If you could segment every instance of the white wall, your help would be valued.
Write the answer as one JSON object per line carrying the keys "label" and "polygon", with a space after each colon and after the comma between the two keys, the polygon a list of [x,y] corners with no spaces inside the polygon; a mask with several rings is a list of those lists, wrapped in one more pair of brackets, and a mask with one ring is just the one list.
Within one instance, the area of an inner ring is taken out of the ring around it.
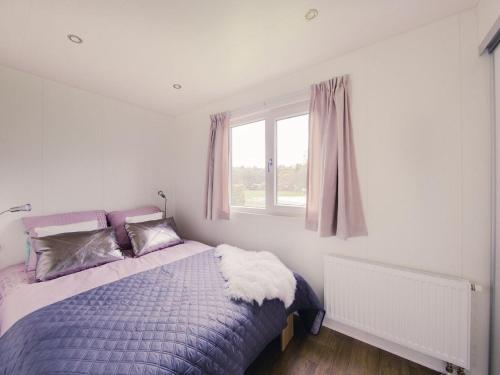
{"label": "white wall", "polygon": [[[0,67],[0,211],[15,205],[31,202],[33,206],[33,215],[91,209],[120,209],[148,203],[163,205],[155,193],[161,188],[168,190],[167,184],[170,167],[164,157],[168,142],[168,126],[170,118],[128,104],[76,89],[8,68]],[[26,213],[0,215],[0,267],[22,261],[24,257],[24,234],[20,218]]]}
{"label": "white wall", "polygon": [[[176,160],[175,179],[176,183],[176,220],[187,237],[213,244],[225,242],[250,249],[265,249],[277,253],[286,264],[307,278],[319,295],[323,294],[322,256],[327,253],[342,254],[466,278],[486,285],[486,292],[474,297],[472,357],[472,373],[476,375],[486,374],[488,349],[488,306],[490,215],[490,143],[489,74],[487,57],[478,58],[478,29],[475,11],[468,11],[309,68],[249,89],[234,96],[179,117],[175,120]],[[352,76],[354,138],[363,200],[369,233],[367,237],[344,241],[333,238],[320,238],[314,233],[304,230],[303,219],[254,215],[236,215],[229,221],[208,222],[203,219],[203,199],[210,113],[240,108],[307,88],[309,84],[346,73]]]}

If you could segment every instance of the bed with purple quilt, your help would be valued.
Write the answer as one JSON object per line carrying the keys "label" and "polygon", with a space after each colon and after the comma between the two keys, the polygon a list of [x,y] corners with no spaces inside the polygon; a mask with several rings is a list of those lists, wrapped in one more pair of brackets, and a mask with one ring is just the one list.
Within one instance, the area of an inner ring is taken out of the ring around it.
{"label": "bed with purple quilt", "polygon": [[116,262],[43,283],[21,285],[0,302],[0,374],[30,375],[63,374],[242,374],[269,342],[278,336],[286,325],[287,315],[297,311],[311,334],[318,333],[325,313],[316,296],[304,279],[296,274],[297,285],[294,303],[287,310],[280,300],[267,300],[260,306],[230,299],[224,292],[224,281],[218,266],[219,260],[208,246],[188,241],[184,244],[138,258]]}

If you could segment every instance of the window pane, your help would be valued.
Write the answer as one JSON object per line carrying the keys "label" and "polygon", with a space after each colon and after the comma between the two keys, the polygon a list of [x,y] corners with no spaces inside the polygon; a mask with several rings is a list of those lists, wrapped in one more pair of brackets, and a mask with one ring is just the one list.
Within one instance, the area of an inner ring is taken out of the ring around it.
{"label": "window pane", "polygon": [[277,172],[276,179],[277,183],[276,192],[277,196],[276,199],[278,205],[296,206],[305,206],[306,202],[307,156],[308,158],[308,114],[279,120],[276,122],[277,132],[277,148],[276,152],[277,158]]}
{"label": "window pane", "polygon": [[231,205],[256,208],[265,208],[265,120],[231,128],[231,153],[232,157],[231,196]]}

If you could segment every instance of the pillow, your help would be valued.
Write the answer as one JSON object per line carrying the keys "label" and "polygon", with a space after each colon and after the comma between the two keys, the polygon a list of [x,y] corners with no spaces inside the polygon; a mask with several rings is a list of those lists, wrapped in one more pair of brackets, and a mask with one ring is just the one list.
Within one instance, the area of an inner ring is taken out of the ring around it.
{"label": "pillow", "polygon": [[157,213],[142,215],[127,217],[126,216],[125,222],[128,223],[137,223],[149,221],[162,219],[164,215],[163,212],[157,212]]}
{"label": "pillow", "polygon": [[117,242],[122,250],[131,249],[132,246],[129,238],[125,228],[125,223],[127,219],[132,220],[133,217],[147,215],[157,213],[161,213],[161,210],[154,206],[146,206],[140,208],[128,210],[111,212],[107,214],[107,218],[109,223],[114,229],[116,237]]}
{"label": "pillow", "polygon": [[36,269],[36,281],[46,281],[114,261],[124,259],[116,241],[112,227],[92,231],[63,233],[51,236],[31,238],[36,246],[38,259]]}
{"label": "pillow", "polygon": [[36,228],[33,229],[37,237],[42,237],[54,235],[64,233],[75,232],[88,231],[93,230],[100,229],[99,224],[97,220],[89,220],[91,221],[86,221],[78,223],[62,225],[59,225]]}
{"label": "pillow", "polygon": [[[104,228],[107,226],[105,210],[97,210],[95,211],[87,211],[67,213],[56,214],[40,216],[30,216],[22,218],[25,229],[30,237],[43,236],[37,232],[46,227],[52,227],[46,233],[50,233],[50,235],[59,233]],[[27,272],[35,271],[37,258],[36,253],[36,249],[29,238],[30,246],[27,258],[26,267]],[[65,227],[66,225],[88,222],[80,227]],[[91,221],[97,221],[97,226],[87,223]],[[56,231],[61,230],[61,232]]]}
{"label": "pillow", "polygon": [[28,284],[29,282],[28,276],[24,268],[23,263],[12,266],[10,266],[1,270],[0,271],[0,306],[2,305],[3,301],[8,294],[12,291],[16,289],[20,286]]}
{"label": "pillow", "polygon": [[141,256],[151,252],[179,244],[183,243],[183,241],[177,234],[169,222],[168,218],[138,223],[126,223],[125,227],[131,240],[133,251],[135,256]]}

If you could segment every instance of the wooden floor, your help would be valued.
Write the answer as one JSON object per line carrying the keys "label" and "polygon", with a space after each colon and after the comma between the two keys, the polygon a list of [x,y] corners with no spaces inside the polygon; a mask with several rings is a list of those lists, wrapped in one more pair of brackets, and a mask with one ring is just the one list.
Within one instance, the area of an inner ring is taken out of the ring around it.
{"label": "wooden floor", "polygon": [[281,353],[279,340],[273,341],[247,370],[246,375],[298,374],[316,375],[320,374],[349,375],[433,375],[438,373],[379,349],[331,330],[323,326],[318,336],[306,335],[300,321],[295,320],[295,336],[290,343],[285,352]]}

